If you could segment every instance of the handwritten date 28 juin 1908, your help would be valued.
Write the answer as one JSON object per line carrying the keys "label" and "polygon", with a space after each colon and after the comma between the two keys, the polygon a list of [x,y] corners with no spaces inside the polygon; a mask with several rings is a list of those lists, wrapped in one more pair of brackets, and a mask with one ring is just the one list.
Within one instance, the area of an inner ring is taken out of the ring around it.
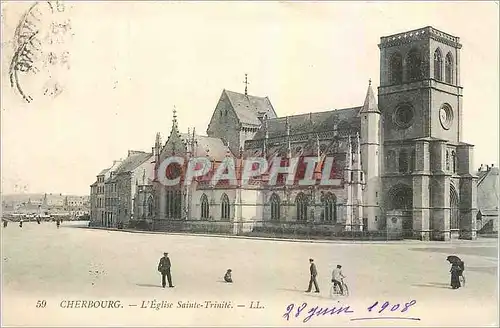
{"label": "handwritten date 28 juin 1908", "polygon": [[[345,314],[349,315],[360,314],[349,305],[338,305],[330,307],[323,307],[307,304],[305,302],[298,306],[292,303],[287,306],[286,311],[283,316],[287,321],[296,318],[305,323],[312,319],[313,317],[339,315]],[[367,307],[363,311],[365,315],[372,315],[368,317],[362,317],[352,318],[351,321],[360,320],[383,319],[394,319],[421,320],[418,318],[409,317],[401,315],[406,313],[416,304],[416,300],[412,300],[404,303],[391,303],[387,301],[383,302],[376,301]]]}

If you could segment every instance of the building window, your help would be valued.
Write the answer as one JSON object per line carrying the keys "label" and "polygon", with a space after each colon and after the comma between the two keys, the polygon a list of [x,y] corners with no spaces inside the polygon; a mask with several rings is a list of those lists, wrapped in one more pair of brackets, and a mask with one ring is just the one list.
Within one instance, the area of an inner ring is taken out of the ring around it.
{"label": "building window", "polygon": [[175,219],[174,218],[180,219],[181,215],[181,208],[182,204],[181,199],[181,191],[177,190],[167,190],[166,193],[166,200],[165,204],[166,208],[165,213],[167,218]]}
{"label": "building window", "polygon": [[308,203],[307,197],[303,193],[299,193],[296,197],[296,199],[295,204],[296,202],[297,220],[300,221],[307,221]]}
{"label": "building window", "polygon": [[201,203],[201,218],[204,219],[208,219],[209,217],[209,202],[207,197],[204,193],[201,198],[200,205]]}
{"label": "building window", "polygon": [[336,198],[332,193],[327,193],[322,202],[323,204],[323,217],[322,219],[327,222],[334,223],[338,222],[337,221],[337,217]]}
{"label": "building window", "polygon": [[449,53],[446,55],[445,62],[445,79],[446,83],[453,84],[453,76],[454,72],[453,65],[453,57],[451,53]]}
{"label": "building window", "polygon": [[276,221],[280,219],[280,201],[279,196],[274,193],[273,193],[270,199],[271,209],[271,220]]}
{"label": "building window", "polygon": [[446,170],[449,171],[450,171],[450,153],[448,149],[446,152]]}
{"label": "building window", "polygon": [[228,196],[224,193],[221,198],[221,219],[225,220],[229,220],[230,216],[230,205]]}
{"label": "building window", "polygon": [[151,195],[148,199],[147,208],[147,216],[149,217],[153,216],[153,211],[154,201],[152,196]]}
{"label": "building window", "polygon": [[456,173],[457,169],[457,164],[455,151],[452,151],[451,154],[451,158],[452,172],[455,173]]}
{"label": "building window", "polygon": [[399,171],[400,173],[404,173],[408,172],[408,156],[407,151],[403,149],[403,150],[400,151],[399,156],[398,167],[399,165]]}
{"label": "building window", "polygon": [[422,76],[421,57],[419,52],[417,49],[413,49],[408,52],[406,63],[407,79],[410,81],[420,80]]}
{"label": "building window", "polygon": [[440,50],[438,47],[434,53],[434,78],[437,80],[442,81],[442,55]]}
{"label": "building window", "polygon": [[390,80],[391,84],[399,84],[402,82],[403,78],[403,73],[402,58],[400,54],[396,53],[392,55],[390,62]]}
{"label": "building window", "polygon": [[450,185],[450,212],[451,210],[450,217],[450,229],[455,230],[459,229],[459,199],[458,194],[455,189],[453,185]]}

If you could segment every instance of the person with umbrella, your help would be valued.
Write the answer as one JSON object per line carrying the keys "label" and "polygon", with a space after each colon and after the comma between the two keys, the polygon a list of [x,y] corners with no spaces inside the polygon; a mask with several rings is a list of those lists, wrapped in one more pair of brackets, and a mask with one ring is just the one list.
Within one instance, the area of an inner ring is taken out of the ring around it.
{"label": "person with umbrella", "polygon": [[461,287],[460,279],[461,275],[463,279],[464,263],[459,257],[452,255],[447,257],[447,261],[451,264],[450,274],[451,272],[451,285],[452,289],[457,289]]}

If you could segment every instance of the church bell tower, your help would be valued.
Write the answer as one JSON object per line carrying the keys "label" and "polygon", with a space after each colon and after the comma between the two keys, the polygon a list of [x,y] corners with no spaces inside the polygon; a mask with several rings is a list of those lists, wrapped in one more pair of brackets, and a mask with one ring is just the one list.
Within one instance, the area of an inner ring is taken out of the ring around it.
{"label": "church bell tower", "polygon": [[400,227],[405,237],[426,240],[446,240],[459,237],[469,239],[476,235],[473,217],[476,205],[472,158],[472,146],[462,142],[463,129],[462,124],[462,88],[460,84],[460,39],[431,27],[427,27],[381,38],[379,46],[381,62],[379,96],[379,107],[382,115],[384,160],[383,189],[385,218],[401,223]]}

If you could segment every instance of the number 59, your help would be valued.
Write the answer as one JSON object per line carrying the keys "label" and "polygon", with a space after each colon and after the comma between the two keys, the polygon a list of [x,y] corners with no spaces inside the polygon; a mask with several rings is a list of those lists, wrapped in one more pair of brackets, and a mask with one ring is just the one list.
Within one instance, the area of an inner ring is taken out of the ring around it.
{"label": "number 59", "polygon": [[45,308],[46,306],[46,300],[38,300],[36,304],[36,308]]}

